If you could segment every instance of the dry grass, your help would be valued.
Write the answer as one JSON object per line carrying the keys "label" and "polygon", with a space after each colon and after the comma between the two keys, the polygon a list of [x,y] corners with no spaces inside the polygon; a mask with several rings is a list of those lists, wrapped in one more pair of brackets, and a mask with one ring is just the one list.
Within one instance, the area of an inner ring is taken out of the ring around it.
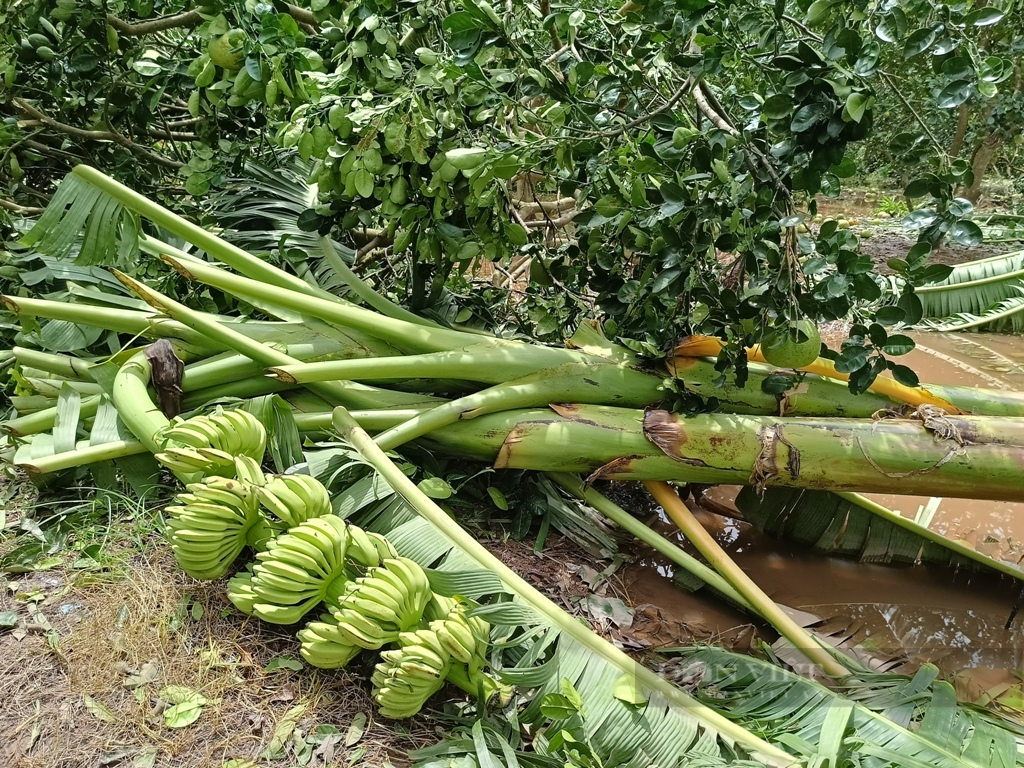
{"label": "dry grass", "polygon": [[[325,672],[310,669],[265,671],[266,665],[277,656],[297,656],[297,643],[292,634],[240,615],[226,602],[223,583],[201,584],[182,575],[163,546],[144,557],[136,557],[126,579],[91,584],[67,570],[37,574],[14,585],[19,593],[39,589],[47,596],[38,606],[39,614],[9,593],[0,599],[0,610],[19,610],[19,628],[0,637],[0,732],[7,736],[0,748],[0,766],[16,768],[85,768],[106,765],[150,765],[183,768],[218,767],[231,758],[251,758],[259,765],[295,765],[294,750],[315,725],[334,725],[344,737],[358,712],[370,718],[359,742],[348,747],[341,742],[314,756],[309,766],[402,764],[407,749],[437,741],[428,719],[418,718],[411,723],[376,722],[367,680],[372,658],[345,671]],[[212,700],[195,724],[179,729],[167,728],[161,715],[167,704],[158,694],[164,685],[184,685]],[[274,737],[275,729],[289,711],[300,706],[305,709],[278,762],[262,756]],[[155,665],[160,678],[135,688],[129,676]],[[86,707],[87,696],[113,713],[110,723]],[[140,756],[155,749],[155,762],[149,763]]]}

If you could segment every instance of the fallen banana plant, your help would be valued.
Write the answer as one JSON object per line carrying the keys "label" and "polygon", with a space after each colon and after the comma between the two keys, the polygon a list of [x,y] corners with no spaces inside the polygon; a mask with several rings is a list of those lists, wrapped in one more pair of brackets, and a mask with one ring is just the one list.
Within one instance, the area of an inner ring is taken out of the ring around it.
{"label": "fallen banana plant", "polygon": [[[566,680],[586,699],[593,740],[609,755],[627,756],[638,765],[667,765],[693,754],[696,765],[740,764],[746,756],[777,766],[797,763],[800,748],[782,736],[765,742],[736,714],[701,702],[637,662],[551,602],[463,530],[394,463],[387,452],[413,441],[449,456],[484,462],[498,469],[520,469],[652,482],[736,483],[754,487],[886,492],[1024,500],[1024,396],[1012,393],[929,386],[912,388],[880,380],[872,392],[854,397],[822,359],[803,371],[785,371],[792,384],[779,394],[759,385],[780,372],[754,359],[748,386],[717,385],[714,342],[695,338],[678,350],[667,368],[610,342],[593,326],[583,325],[563,350],[423,322],[372,293],[347,269],[336,272],[372,310],[350,303],[230,245],[90,168],[76,168],[27,240],[59,257],[87,228],[90,263],[112,263],[126,248],[144,247],[190,281],[248,302],[274,320],[240,320],[196,310],[119,271],[117,280],[151,310],[112,308],[82,294],[69,303],[4,296],[8,309],[26,318],[95,325],[122,335],[122,352],[85,359],[17,349],[19,414],[6,424],[6,459],[40,476],[116,460],[127,477],[129,462],[156,455],[187,487],[168,511],[167,535],[182,568],[199,579],[226,576],[247,550],[255,559],[229,579],[229,597],[239,609],[275,624],[306,623],[300,634],[303,658],[325,667],[343,666],[363,650],[384,650],[374,678],[375,696],[387,716],[413,715],[446,679],[486,698],[508,699],[508,684],[536,690],[521,717],[539,728],[549,721],[540,704]],[[344,519],[361,508],[347,487],[330,502],[316,484],[284,471],[313,455],[298,442],[341,434],[349,462],[369,466],[402,502],[377,511],[361,528]],[[204,252],[211,263],[120,224],[140,215]],[[156,369],[135,336],[164,340],[181,362],[177,375]],[[669,389],[717,400],[718,412],[687,416],[671,412]],[[735,602],[759,612],[753,592],[679,557]],[[506,648],[513,664],[485,673],[486,636]],[[282,399],[259,419],[243,414],[263,408],[250,398],[276,392]],[[883,765],[901,765],[903,741],[892,739]],[[268,443],[279,474],[266,476],[259,465]],[[908,759],[924,754],[918,742],[906,742]],[[822,657],[831,674],[841,676],[844,667]]]}

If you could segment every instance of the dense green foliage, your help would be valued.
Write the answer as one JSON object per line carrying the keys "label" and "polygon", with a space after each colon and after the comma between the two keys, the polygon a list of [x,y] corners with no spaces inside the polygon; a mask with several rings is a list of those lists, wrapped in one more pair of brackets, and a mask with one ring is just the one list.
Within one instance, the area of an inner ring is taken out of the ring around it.
{"label": "dense green foliage", "polygon": [[[274,165],[275,150],[292,149],[311,164],[318,197],[299,219],[299,227],[333,235],[364,252],[397,297],[413,309],[467,322],[490,321],[505,291],[525,286],[525,301],[499,319],[542,339],[557,340],[583,316],[600,313],[610,336],[630,337],[638,350],[656,358],[680,334],[713,333],[730,340],[721,369],[743,364],[740,345],[758,342],[767,326],[788,327],[797,320],[872,316],[882,293],[853,233],[826,225],[815,236],[797,231],[816,194],[835,195],[859,167],[850,144],[884,142],[930,172],[911,179],[906,194],[918,203],[906,222],[920,229],[921,246],[894,267],[916,285],[943,279],[948,270],[926,264],[930,245],[946,238],[970,244],[981,236],[958,189],[973,187],[972,162],[948,152],[931,121],[963,105],[1011,137],[1020,99],[1020,29],[1004,19],[1014,4],[817,2],[684,2],[566,7],[372,0],[355,3],[314,1],[306,9],[283,3],[18,1],[4,10],[0,68],[4,74],[3,181],[14,213],[32,212],[70,165],[86,160],[185,212],[205,216],[209,191],[227,187],[255,157]],[[857,325],[838,362],[859,390],[887,366],[883,328]],[[501,289],[469,292],[466,279],[484,260],[509,274]],[[920,319],[920,304],[910,291],[878,317],[884,325]],[[983,141],[976,118],[962,141]],[[915,120],[879,121],[884,115],[910,111]]]}

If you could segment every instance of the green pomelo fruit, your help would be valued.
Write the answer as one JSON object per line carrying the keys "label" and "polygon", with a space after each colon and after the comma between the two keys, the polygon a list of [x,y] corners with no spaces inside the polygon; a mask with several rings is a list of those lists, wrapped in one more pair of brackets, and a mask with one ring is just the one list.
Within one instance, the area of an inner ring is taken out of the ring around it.
{"label": "green pomelo fruit", "polygon": [[801,368],[811,364],[818,358],[821,344],[820,334],[816,324],[809,320],[803,318],[789,328],[768,331],[762,339],[761,350],[766,362],[773,366],[781,368]]}
{"label": "green pomelo fruit", "polygon": [[226,70],[232,71],[240,69],[244,61],[244,55],[240,48],[241,43],[245,37],[245,33],[239,29],[234,29],[210,41],[207,48],[207,52],[214,64]]}

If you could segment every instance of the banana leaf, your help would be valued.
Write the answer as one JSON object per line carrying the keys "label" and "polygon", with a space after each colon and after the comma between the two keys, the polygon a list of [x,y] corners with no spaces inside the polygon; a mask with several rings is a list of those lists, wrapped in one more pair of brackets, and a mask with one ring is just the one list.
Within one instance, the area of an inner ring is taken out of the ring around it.
{"label": "banana leaf", "polygon": [[717,708],[774,743],[784,744],[815,766],[853,765],[908,768],[992,768],[1024,765],[1024,743],[1016,727],[957,703],[952,685],[937,679],[938,669],[927,664],[913,677],[894,675],[868,675],[848,681],[843,691],[830,689],[765,661],[713,648],[683,650],[689,662],[688,675],[698,680],[697,699]]}
{"label": "banana leaf", "polygon": [[842,494],[825,491],[767,487],[762,495],[750,487],[745,487],[736,498],[736,506],[747,522],[772,537],[793,541],[823,553],[854,558],[861,562],[882,563],[926,563],[952,568],[994,572],[1024,581],[1024,570],[1014,565],[987,556],[959,541],[953,541],[930,529],[855,494]]}
{"label": "banana leaf", "polygon": [[949,316],[943,316],[939,319],[926,318],[916,327],[924,329],[938,331],[952,331],[983,330],[995,332],[1024,332],[1024,284],[1015,284],[1007,286],[1011,291],[1004,299],[974,313],[965,311]]}
{"label": "banana leaf", "polygon": [[925,318],[944,318],[961,314],[979,315],[1008,298],[1019,295],[1018,289],[1024,285],[1024,250],[958,265],[944,281],[917,288],[916,292],[922,303]]}

